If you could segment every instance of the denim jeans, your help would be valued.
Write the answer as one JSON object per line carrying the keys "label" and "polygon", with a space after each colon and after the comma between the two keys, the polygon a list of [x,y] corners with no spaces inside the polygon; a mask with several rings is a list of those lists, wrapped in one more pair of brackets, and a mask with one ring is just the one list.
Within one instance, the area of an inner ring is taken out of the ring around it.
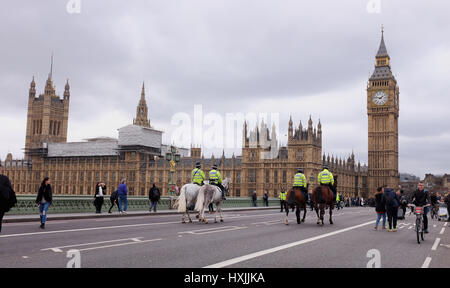
{"label": "denim jeans", "polygon": [[[118,204],[119,202],[119,210],[122,211],[127,211],[128,202],[127,197],[127,195],[119,195]],[[123,210],[122,207],[122,203],[123,205]]]}
{"label": "denim jeans", "polygon": [[42,203],[39,205],[39,209],[40,213],[41,223],[45,223],[46,221],[47,216],[47,212],[49,208],[50,204],[49,202],[45,202],[47,203]]}
{"label": "denim jeans", "polygon": [[158,201],[150,201],[150,205],[149,210],[151,211],[153,207],[154,212],[158,211],[157,210],[157,207]]}
{"label": "denim jeans", "polygon": [[378,227],[378,225],[381,219],[382,216],[383,219],[382,226],[385,227],[386,227],[386,213],[377,213],[377,218],[375,227]]}

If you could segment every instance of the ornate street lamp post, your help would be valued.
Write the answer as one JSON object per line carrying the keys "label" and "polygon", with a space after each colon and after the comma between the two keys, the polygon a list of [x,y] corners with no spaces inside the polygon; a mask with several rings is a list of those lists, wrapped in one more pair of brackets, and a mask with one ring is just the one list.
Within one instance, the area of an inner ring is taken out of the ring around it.
{"label": "ornate street lamp post", "polygon": [[175,189],[174,174],[176,170],[176,166],[180,161],[180,154],[177,153],[177,151],[176,147],[172,146],[170,146],[170,152],[166,152],[166,159],[169,163],[170,167],[170,175],[169,184],[168,195],[171,196],[175,196]]}

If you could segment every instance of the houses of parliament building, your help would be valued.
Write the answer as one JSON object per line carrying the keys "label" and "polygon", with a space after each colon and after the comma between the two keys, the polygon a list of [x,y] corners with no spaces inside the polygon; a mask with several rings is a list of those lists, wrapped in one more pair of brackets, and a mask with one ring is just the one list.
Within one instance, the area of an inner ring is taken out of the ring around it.
{"label": "houses of parliament building", "polygon": [[[229,157],[205,158],[199,146],[188,149],[178,148],[181,158],[175,169],[174,181],[178,187],[191,182],[191,171],[199,160],[204,171],[209,171],[216,163],[224,178],[228,176],[231,180],[229,194],[233,197],[247,197],[255,191],[259,197],[268,192],[270,197],[277,197],[281,190],[291,188],[297,168],[302,167],[310,189],[317,185],[317,176],[323,165],[328,165],[330,171],[338,177],[338,192],[345,196],[366,198],[373,195],[377,186],[386,185],[393,187],[398,184],[398,136],[399,90],[390,66],[390,59],[382,36],[375,63],[375,69],[367,84],[368,144],[368,166],[356,162],[353,152],[347,159],[325,156],[322,150],[323,135],[320,119],[315,127],[311,118],[304,128],[301,123],[295,126],[291,118],[288,124],[288,141],[286,146],[280,147],[276,144],[269,147],[251,144],[260,142],[263,138],[272,143],[278,143],[274,127],[271,132],[265,123],[261,123],[260,127],[247,127],[246,121],[243,128],[242,155]],[[25,159],[15,160],[10,153],[3,162],[3,173],[9,177],[16,194],[35,194],[44,176],[50,177],[55,195],[94,195],[96,182],[104,182],[111,191],[117,187],[122,178],[126,178],[130,196],[145,196],[154,183],[167,195],[170,188],[170,165],[164,157],[170,147],[162,143],[162,132],[153,128],[148,117],[148,107],[146,103],[144,84],[132,124],[118,129],[118,138],[95,138],[80,142],[67,142],[67,133],[70,98],[70,87],[67,80],[62,99],[56,94],[50,72],[43,94],[37,97],[34,77],[29,89],[25,150]],[[274,157],[264,157],[268,152]]]}

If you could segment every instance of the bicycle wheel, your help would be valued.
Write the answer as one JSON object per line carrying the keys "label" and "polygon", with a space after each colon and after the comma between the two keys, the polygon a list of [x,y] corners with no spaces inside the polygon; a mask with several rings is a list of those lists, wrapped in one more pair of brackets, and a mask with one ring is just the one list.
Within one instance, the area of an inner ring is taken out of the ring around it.
{"label": "bicycle wheel", "polygon": [[420,244],[420,234],[419,236],[420,232],[421,223],[420,219],[416,219],[416,228],[417,240],[418,244]]}

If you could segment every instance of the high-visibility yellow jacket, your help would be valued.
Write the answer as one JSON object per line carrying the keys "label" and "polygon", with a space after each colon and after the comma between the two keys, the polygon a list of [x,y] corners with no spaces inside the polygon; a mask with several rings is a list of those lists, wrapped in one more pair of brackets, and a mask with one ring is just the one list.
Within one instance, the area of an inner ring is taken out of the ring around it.
{"label": "high-visibility yellow jacket", "polygon": [[324,169],[324,170],[320,172],[318,176],[318,180],[319,184],[323,184],[327,185],[331,183],[331,185],[334,185],[334,181],[332,173],[326,169]]}
{"label": "high-visibility yellow jacket", "polygon": [[302,173],[296,173],[294,177],[294,182],[293,187],[305,187],[306,189],[306,178],[304,174]]}
{"label": "high-visibility yellow jacket", "polygon": [[205,176],[204,172],[200,169],[199,168],[195,168],[192,172],[192,182],[195,183],[202,185],[205,178]]}
{"label": "high-visibility yellow jacket", "polygon": [[222,184],[222,179],[221,175],[219,171],[214,169],[209,172],[209,177],[210,183],[217,183]]}
{"label": "high-visibility yellow jacket", "polygon": [[287,200],[286,199],[286,197],[287,193],[285,192],[281,192],[279,195],[279,199],[283,201]]}

